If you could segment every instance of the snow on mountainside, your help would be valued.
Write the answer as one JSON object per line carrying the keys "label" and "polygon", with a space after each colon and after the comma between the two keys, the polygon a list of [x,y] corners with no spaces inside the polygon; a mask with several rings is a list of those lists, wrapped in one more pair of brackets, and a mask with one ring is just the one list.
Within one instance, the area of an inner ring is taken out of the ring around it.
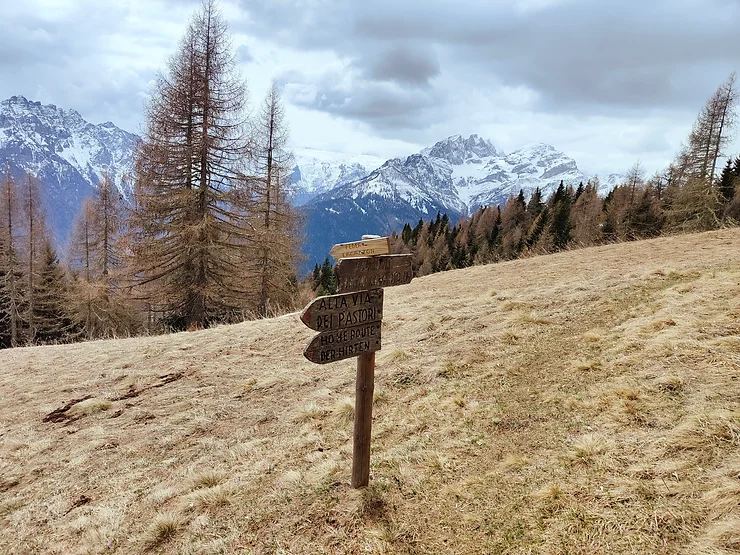
{"label": "snow on mountainside", "polygon": [[511,194],[517,194],[521,188],[527,196],[538,186],[546,197],[556,189],[561,180],[575,187],[581,182],[586,182],[589,178],[579,170],[574,160],[547,144],[531,144],[508,154],[496,149],[491,142],[474,135],[466,139],[458,134],[404,159],[390,160],[366,176],[317,196],[316,202],[332,198],[347,198],[382,197],[391,202],[406,202],[425,214],[429,209],[447,211],[458,214],[468,214],[482,206],[501,203]]}
{"label": "snow on mountainside", "polygon": [[[521,188],[528,197],[537,186],[547,198],[562,180],[575,187],[588,179],[578,168],[574,160],[547,144],[532,144],[507,154],[495,147],[491,142],[476,135],[467,138],[455,135],[409,156],[385,161],[375,156],[345,154],[305,148],[294,150],[292,201],[305,212],[308,264],[323,258],[333,242],[355,239],[365,233],[387,233],[401,228],[404,223],[433,218],[438,211],[446,213],[453,221],[486,205],[503,204],[510,194],[517,194]],[[85,121],[79,113],[14,96],[0,103],[0,174],[7,166],[16,180],[31,172],[39,178],[51,229],[58,245],[64,244],[84,197],[91,196],[106,171],[114,178],[125,198],[131,193],[120,179],[132,170],[134,148],[140,139],[109,122],[97,125]],[[601,182],[602,195],[622,180],[620,175],[612,174]]]}
{"label": "snow on mountainside", "polygon": [[486,175],[472,184],[468,181],[469,198],[468,203],[470,209],[474,210],[482,206],[501,203],[510,195],[516,195],[522,189],[527,197],[539,186],[545,197],[549,196],[556,189],[560,182],[576,187],[581,181],[585,184],[588,180],[587,176],[579,170],[574,160],[547,144],[538,143],[525,146],[507,155],[488,160],[484,168]]}
{"label": "snow on mountainside", "polygon": [[30,101],[22,96],[14,96],[0,103],[0,162],[9,168],[15,179],[22,179],[26,173],[34,175],[41,181],[42,199],[47,211],[53,235],[60,245],[66,240],[72,221],[84,198],[91,195],[106,172],[112,176],[124,196],[128,196],[129,190],[121,185],[122,177],[131,171],[134,149],[139,137],[120,129],[110,122],[95,125],[84,120],[78,112]]}
{"label": "snow on mountainside", "polygon": [[547,144],[538,143],[525,146],[509,154],[496,149],[490,142],[473,135],[467,139],[457,135],[438,143],[432,147],[422,150],[421,155],[435,160],[431,163],[437,166],[435,178],[446,192],[452,184],[459,200],[469,214],[482,206],[503,203],[510,194],[516,195],[521,189],[528,197],[538,186],[546,197],[556,189],[561,180],[574,186],[589,179],[579,170],[574,160]]}
{"label": "snow on mountainside", "polygon": [[468,214],[482,206],[503,203],[510,194],[516,195],[521,189],[528,197],[538,186],[546,197],[557,188],[561,180],[575,187],[581,182],[586,182],[588,177],[578,169],[575,161],[549,145],[543,144],[528,145],[508,154],[496,149],[491,142],[474,135],[466,139],[458,134],[404,159],[390,160],[366,176],[333,189],[317,197],[316,202],[330,198],[345,198],[382,197],[392,202],[406,202],[424,213],[429,209],[447,211],[457,214]]}
{"label": "snow on mountainside", "polygon": [[[516,195],[522,189],[527,197],[539,186],[545,199],[556,189],[560,182],[577,187],[580,182],[586,183],[589,179],[577,166],[574,160],[547,144],[527,145],[509,154],[497,149],[491,142],[476,135],[467,138],[455,135],[404,159],[389,160],[369,175],[319,194],[305,205],[307,232],[313,243],[306,248],[310,261],[320,261],[333,242],[355,239],[365,233],[387,233],[399,229],[404,223],[433,218],[438,211],[447,214],[453,221],[484,206],[504,203],[510,194]],[[602,183],[601,191],[606,193],[606,184]]]}
{"label": "snow on mountainside", "polygon": [[381,158],[369,155],[352,155],[307,148],[300,148],[293,151],[294,165],[292,178],[293,194],[294,203],[299,206],[304,204],[317,195],[324,193],[340,185],[362,178],[385,162]]}
{"label": "snow on mountainside", "polygon": [[[131,171],[133,151],[138,140],[137,136],[120,129],[111,122],[95,125],[85,121],[75,109],[66,111],[53,105],[46,105],[28,100],[22,96],[14,96],[0,103],[0,147],[4,152],[4,158],[16,163],[34,174],[46,169],[49,164],[59,167],[68,164],[90,185],[95,187],[107,171],[115,180],[120,186],[121,178]],[[123,187],[121,193],[126,195],[130,192]]]}

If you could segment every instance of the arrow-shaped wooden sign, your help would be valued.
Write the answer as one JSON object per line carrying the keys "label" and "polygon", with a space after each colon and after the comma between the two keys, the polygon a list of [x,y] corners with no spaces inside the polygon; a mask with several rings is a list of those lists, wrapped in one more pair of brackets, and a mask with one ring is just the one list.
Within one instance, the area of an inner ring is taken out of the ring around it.
{"label": "arrow-shaped wooden sign", "polygon": [[343,294],[319,297],[306,306],[300,317],[301,321],[310,328],[319,332],[304,350],[304,356],[313,363],[324,364],[377,351],[381,349],[381,326],[383,307],[383,289],[373,289]]}
{"label": "arrow-shaped wooden sign", "polygon": [[409,284],[413,277],[412,264],[412,256],[408,254],[398,254],[364,258],[341,259],[337,263],[335,269],[338,281],[338,290],[342,292]]}
{"label": "arrow-shaped wooden sign", "polygon": [[372,256],[386,254],[390,252],[390,241],[388,237],[379,237],[377,238],[370,238],[355,242],[335,244],[331,249],[329,253],[331,256],[337,259]]}
{"label": "arrow-shaped wooden sign", "polygon": [[383,289],[378,289],[368,290],[336,295],[318,297],[305,307],[300,317],[301,321],[311,329],[321,332],[341,329],[381,321],[383,306]]}
{"label": "arrow-shaped wooden sign", "polygon": [[304,355],[309,361],[319,364],[329,363],[381,350],[381,321],[376,321],[368,324],[330,331],[320,333],[313,337],[311,341],[304,349]]}

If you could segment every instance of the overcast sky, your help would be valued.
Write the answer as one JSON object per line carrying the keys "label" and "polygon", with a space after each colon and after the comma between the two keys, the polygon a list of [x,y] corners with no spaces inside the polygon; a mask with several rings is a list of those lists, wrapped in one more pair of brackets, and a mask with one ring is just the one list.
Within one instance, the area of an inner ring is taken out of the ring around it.
{"label": "overcast sky", "polygon": [[[254,103],[261,100],[273,78],[280,84],[286,105],[293,146],[378,155],[385,158],[410,154],[450,135],[479,133],[507,152],[531,142],[546,142],[567,153],[588,173],[624,172],[638,158],[650,173],[670,162],[707,98],[740,65],[739,0],[297,0],[222,0],[220,5],[233,34],[233,42]],[[176,48],[198,0],[3,0],[0,10],[0,98],[22,93],[27,98],[77,110],[93,124],[110,120],[129,131],[141,132],[143,107],[153,78]],[[740,152],[737,140],[730,155]]]}

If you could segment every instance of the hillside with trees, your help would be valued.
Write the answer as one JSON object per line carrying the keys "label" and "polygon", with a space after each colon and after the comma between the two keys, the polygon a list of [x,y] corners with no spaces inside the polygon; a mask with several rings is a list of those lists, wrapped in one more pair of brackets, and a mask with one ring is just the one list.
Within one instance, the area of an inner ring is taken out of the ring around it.
{"label": "hillside with trees", "polygon": [[[136,152],[130,202],[123,200],[111,176],[104,177],[94,195],[81,204],[66,253],[53,248],[35,177],[14,178],[8,167],[0,171],[0,348],[190,330],[287,312],[301,307],[311,295],[332,294],[337,286],[328,258],[304,279],[297,274],[300,263],[301,221],[289,200],[292,162],[287,146],[287,122],[278,89],[274,84],[257,108],[249,106],[246,83],[238,72],[226,22],[212,0],[206,0],[189,23],[177,51],[156,80],[147,109],[145,134]],[[458,222],[439,212],[434,220],[409,222],[391,238],[394,253],[412,253],[415,276],[595,245],[734,226],[740,221],[740,156],[727,151],[735,131],[738,92],[734,73],[718,87],[702,108],[685,143],[667,168],[647,178],[639,160],[629,169],[623,182],[601,197],[598,177],[584,183],[562,183],[547,199],[538,188],[527,198],[521,190],[501,205],[486,206]]]}
{"label": "hillside with trees", "polygon": [[290,155],[286,150],[287,128],[277,87],[272,87],[258,112],[250,117],[246,84],[237,71],[227,25],[213,0],[207,0],[190,21],[176,53],[156,80],[147,109],[146,132],[136,152],[132,202],[124,202],[110,175],[105,176],[93,196],[85,200],[76,218],[67,252],[60,256],[52,246],[34,176],[15,181],[9,169],[1,173],[0,205],[0,348],[202,328],[216,323],[241,321],[248,317],[269,315],[295,307],[298,290],[296,275],[299,229],[297,216],[287,200]]}
{"label": "hillside with trees", "polygon": [[[393,252],[414,254],[414,271],[419,276],[441,271],[614,242],[632,241],[676,233],[702,231],[737,225],[740,221],[740,155],[728,158],[721,172],[717,166],[733,136],[738,96],[734,73],[715,92],[701,111],[685,144],[667,169],[647,178],[639,160],[630,168],[624,181],[602,198],[597,195],[599,188],[598,178],[575,186],[563,184],[546,200],[538,189],[527,199],[522,193],[510,196],[504,205],[483,207],[468,218],[452,223],[445,214],[437,214],[436,219],[406,224],[401,232],[392,237]],[[322,282],[321,269],[318,265],[314,273],[314,289]]]}

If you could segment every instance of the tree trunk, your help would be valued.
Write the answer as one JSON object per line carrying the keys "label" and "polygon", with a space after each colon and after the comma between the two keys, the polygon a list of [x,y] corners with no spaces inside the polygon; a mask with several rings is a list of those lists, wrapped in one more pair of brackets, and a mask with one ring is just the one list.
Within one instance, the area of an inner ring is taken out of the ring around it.
{"label": "tree trunk", "polygon": [[197,255],[196,270],[196,277],[191,295],[192,301],[188,316],[188,330],[204,328],[206,321],[206,306],[205,290],[207,282],[207,272],[206,251],[208,239],[205,228],[208,206],[209,170],[209,113],[211,101],[210,94],[211,64],[211,12],[212,6],[207,6],[205,34],[205,64],[203,76],[203,109],[201,133],[200,158],[200,178],[196,216],[197,222],[197,238],[196,251]]}
{"label": "tree trunk", "polygon": [[734,85],[734,73],[726,84],[727,95],[722,103],[720,124],[712,163],[710,179],[710,183],[713,183],[716,169],[716,163],[720,153],[722,139],[722,135],[724,131],[725,123],[728,112],[733,109]]}
{"label": "tree trunk", "polygon": [[16,279],[16,265],[13,244],[13,184],[9,176],[6,185],[7,205],[8,245],[8,249],[7,253],[10,296],[9,316],[10,322],[10,337],[11,347],[16,347],[18,344],[18,308],[19,303]]}
{"label": "tree trunk", "polygon": [[35,255],[34,242],[35,228],[34,230],[35,213],[32,189],[31,177],[28,175],[28,223],[29,227],[28,242],[28,277],[27,281],[28,285],[27,295],[28,305],[28,336],[27,341],[29,345],[33,343],[35,335],[35,323],[34,318],[35,308],[34,303],[35,299],[34,282],[34,261]]}
{"label": "tree trunk", "polygon": [[[272,186],[273,145],[275,129],[275,105],[273,101],[270,108],[270,117],[268,129],[267,160],[265,187],[265,210],[264,227],[265,241],[269,243],[270,235],[271,190]],[[261,290],[258,314],[263,317],[266,316],[267,309],[268,287],[268,264],[269,260],[268,245],[266,244],[263,249],[262,265],[261,270]]]}

